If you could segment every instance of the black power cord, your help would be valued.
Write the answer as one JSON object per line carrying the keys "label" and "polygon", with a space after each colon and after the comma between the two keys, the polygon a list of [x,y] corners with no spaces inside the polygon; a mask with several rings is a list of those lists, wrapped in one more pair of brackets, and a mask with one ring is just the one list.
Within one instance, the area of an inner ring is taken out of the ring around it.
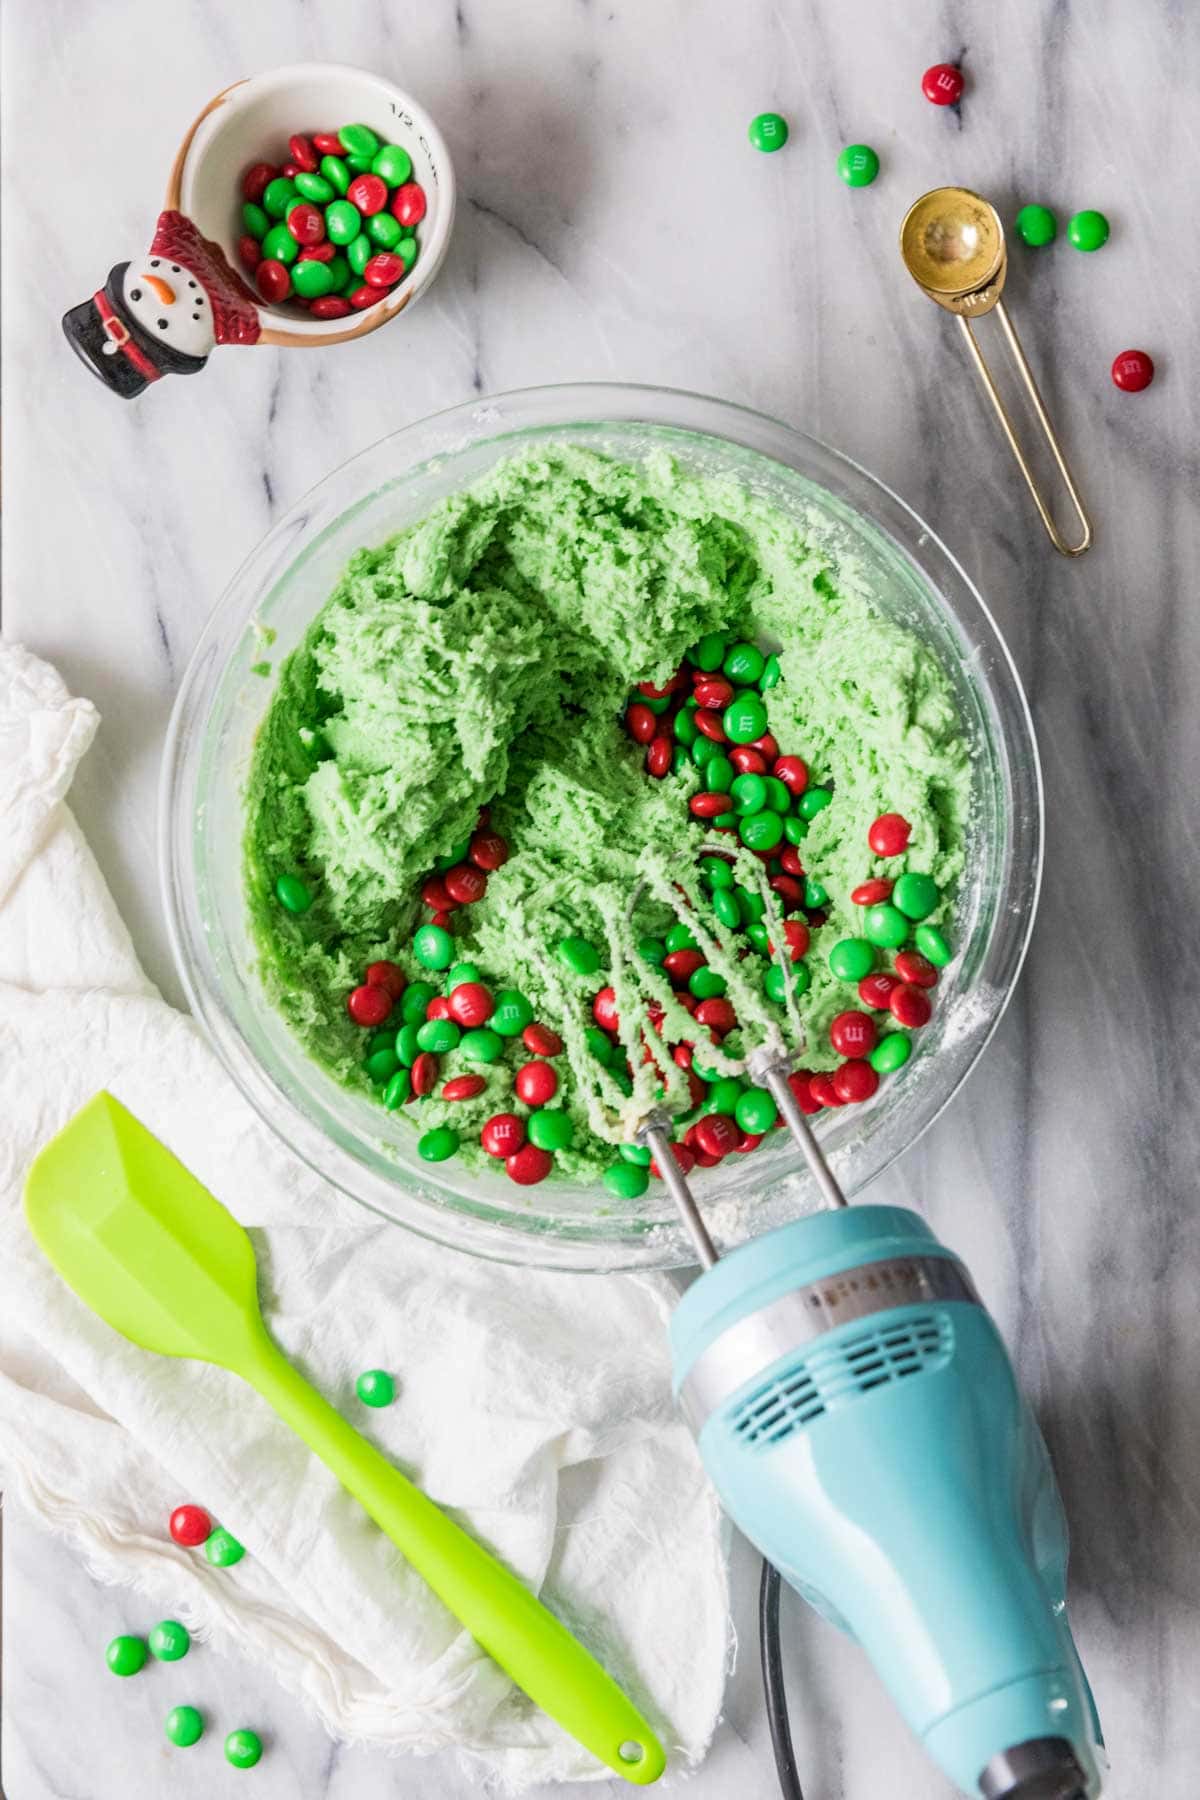
{"label": "black power cord", "polygon": [[774,1566],[764,1559],[759,1593],[759,1647],[767,1715],[778,1779],[784,1800],[804,1800],[791,1738],[780,1642],[780,1612],[781,1578]]}

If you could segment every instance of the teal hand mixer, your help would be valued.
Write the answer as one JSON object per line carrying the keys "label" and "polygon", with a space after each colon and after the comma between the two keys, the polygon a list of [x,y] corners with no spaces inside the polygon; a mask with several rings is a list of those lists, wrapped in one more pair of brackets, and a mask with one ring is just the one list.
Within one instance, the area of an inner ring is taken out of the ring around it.
{"label": "teal hand mixer", "polygon": [[[780,1040],[765,1042],[746,1059],[751,1078],[770,1091],[814,1178],[826,1208],[741,1245],[720,1259],[669,1141],[665,1114],[649,1113],[640,1132],[686,1224],[704,1272],[684,1296],[670,1326],[675,1388],[712,1480],[732,1519],[797,1592],[865,1649],[909,1725],[937,1764],[966,1793],[987,1800],[1090,1800],[1100,1792],[1103,1736],[1065,1613],[1067,1526],[1048,1451],[1000,1337],[961,1262],[912,1210],[886,1205],[849,1206],[786,1079],[793,1060]],[[690,910],[687,920],[713,959],[721,950]]]}

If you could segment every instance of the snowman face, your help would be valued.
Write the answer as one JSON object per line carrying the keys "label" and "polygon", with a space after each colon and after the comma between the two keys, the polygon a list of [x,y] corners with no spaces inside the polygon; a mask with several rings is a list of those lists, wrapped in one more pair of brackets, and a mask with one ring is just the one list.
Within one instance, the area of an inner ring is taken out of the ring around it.
{"label": "snowman face", "polygon": [[128,311],[149,337],[160,339],[182,354],[203,359],[214,348],[215,340],[211,304],[203,287],[186,267],[160,257],[151,257],[140,264],[130,263],[123,280],[123,298]]}

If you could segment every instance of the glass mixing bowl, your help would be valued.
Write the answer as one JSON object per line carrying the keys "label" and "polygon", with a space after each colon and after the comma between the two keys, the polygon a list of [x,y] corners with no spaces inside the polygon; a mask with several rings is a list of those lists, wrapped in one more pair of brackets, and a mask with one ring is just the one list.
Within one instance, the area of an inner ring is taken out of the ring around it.
{"label": "glass mixing bowl", "polygon": [[[691,472],[734,477],[785,512],[819,511],[823,546],[854,556],[871,573],[877,607],[923,638],[953,684],[972,754],[974,815],[971,852],[953,923],[954,960],[942,975],[932,1022],[919,1035],[915,1057],[865,1105],[821,1114],[816,1128],[848,1194],[859,1191],[925,1130],[959,1088],[998,1022],[1018,974],[1032,925],[1041,875],[1042,811],[1040,772],[1029,713],[1009,652],[976,589],[930,529],[899,499],[851,461],[776,421],[710,398],[642,387],[596,384],[523,391],[458,407],[391,435],[329,476],[273,529],[238,572],[203,632],[176,702],[165,751],[160,819],[166,913],[177,959],[192,1006],[238,1086],[266,1121],[316,1170],[375,1212],[430,1237],[506,1261],[581,1269],[672,1267],[694,1260],[661,1182],[636,1203],[550,1179],[528,1190],[497,1174],[421,1162],[411,1124],[337,1085],[308,1058],[260,990],[242,890],[243,783],[274,682],[253,671],[268,658],[273,673],[297,644],[356,547],[377,544],[519,448],[554,439],[631,459],[665,448]],[[797,1151],[782,1131],[766,1149],[696,1176],[696,1191],[718,1241],[731,1242],[811,1209],[815,1198]]]}

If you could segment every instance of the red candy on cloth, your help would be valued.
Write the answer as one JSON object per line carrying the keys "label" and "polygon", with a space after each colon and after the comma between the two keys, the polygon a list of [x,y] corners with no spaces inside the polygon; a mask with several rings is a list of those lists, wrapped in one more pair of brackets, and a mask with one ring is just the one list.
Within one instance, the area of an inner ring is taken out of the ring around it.
{"label": "red candy on cloth", "polygon": [[183,1504],[174,1509],[170,1515],[169,1526],[170,1534],[174,1541],[186,1547],[195,1547],[207,1541],[213,1530],[212,1520],[204,1509],[195,1504]]}

